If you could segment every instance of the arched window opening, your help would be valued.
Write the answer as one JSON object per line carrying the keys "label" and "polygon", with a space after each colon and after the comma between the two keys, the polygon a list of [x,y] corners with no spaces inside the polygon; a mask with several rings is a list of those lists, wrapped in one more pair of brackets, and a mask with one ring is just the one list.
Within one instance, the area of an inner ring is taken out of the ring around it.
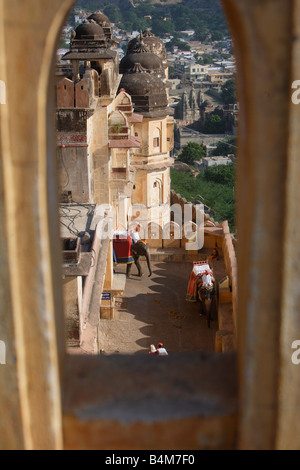
{"label": "arched window opening", "polygon": [[155,128],[153,132],[153,151],[155,152],[159,152],[161,149],[161,132],[159,128]]}
{"label": "arched window opening", "polygon": [[[219,7],[217,13],[223,27],[202,57],[196,52],[190,52],[194,66],[182,71],[174,67],[169,78],[177,83],[177,88],[182,87],[183,93],[175,109],[175,121],[160,88],[165,86],[161,79],[161,71],[157,74],[147,68],[147,86],[141,96],[136,84],[130,82],[137,75],[137,83],[142,86],[145,72],[138,61],[146,65],[148,54],[156,55],[155,63],[161,61],[161,69],[168,76],[167,57],[175,57],[179,50],[173,42],[166,50],[163,40],[146,29],[142,34],[145,50],[136,44],[136,39],[128,40],[128,57],[137,63],[128,71],[122,65],[121,83],[116,74],[122,54],[118,44],[111,40],[113,32],[116,36],[122,33],[110,21],[107,8],[92,15],[79,16],[76,3],[64,29],[64,53],[60,52],[57,73],[60,78],[57,85],[57,131],[61,179],[64,183],[61,196],[61,231],[63,237],[76,237],[80,239],[78,265],[64,264],[65,308],[68,312],[68,344],[80,346],[94,353],[107,349],[101,332],[100,319],[112,319],[116,315],[114,287],[117,278],[125,274],[126,267],[132,260],[132,249],[139,235],[151,248],[173,249],[178,252],[174,259],[183,259],[188,248],[195,260],[205,258],[213,265],[215,258],[208,258],[217,244],[226,270],[234,264],[223,241],[217,241],[217,224],[223,221],[222,216],[209,206],[208,195],[197,194],[193,197],[176,189],[176,168],[170,170],[173,144],[177,134],[183,156],[185,148],[182,137],[202,140],[202,164],[195,183],[201,178],[212,185],[226,176],[226,169],[220,153],[230,153],[233,162],[235,126],[238,111],[235,101],[233,82],[234,62],[231,39]],[[205,203],[204,227],[211,227],[211,233],[205,233],[203,248],[198,235],[195,240],[184,229],[187,219],[183,203],[191,200],[189,220],[198,223],[196,203]],[[93,346],[86,344],[85,335],[90,306],[100,304],[99,324],[93,333],[98,337]],[[132,206],[135,213],[134,220],[144,227],[156,225],[162,229],[154,236],[150,229],[147,238],[136,230],[134,236],[126,223]],[[98,257],[106,260],[105,270],[101,273],[104,291],[98,301],[93,299],[92,278],[98,275],[97,262]],[[179,202],[181,209],[177,222],[182,239],[179,243],[173,231],[161,228],[173,226],[171,205]],[[180,310],[197,307],[186,302],[185,292],[188,287],[190,274],[186,272],[180,282],[182,288]],[[100,230],[112,230],[119,242],[102,244]],[[192,36],[187,32],[186,45],[194,39],[194,47],[200,40],[200,32],[196,28]],[[221,62],[211,72],[206,64],[201,66],[202,61]],[[141,135],[146,136],[150,148],[141,147]],[[141,149],[148,166],[143,166],[138,156]],[[77,276],[79,259],[80,267],[84,261],[83,276]],[[189,163],[197,159],[193,148]],[[123,294],[130,283],[128,280],[123,282]],[[231,189],[231,201],[227,202],[233,206],[234,193]],[[218,327],[216,308],[214,327]],[[222,129],[225,134],[214,137]],[[224,135],[232,133],[231,141]],[[176,196],[169,190],[175,187]],[[170,90],[166,96],[172,101]],[[193,85],[187,89],[187,81]],[[149,304],[150,297],[144,300]],[[212,341],[209,348],[214,349]]]}
{"label": "arched window opening", "polygon": [[[173,269],[168,271],[165,258],[153,266],[145,290],[140,289],[144,280],[136,276],[146,325],[140,328],[136,354],[105,358],[68,356],[64,380],[68,393],[61,393],[62,362],[61,285],[61,254],[65,262],[63,275],[68,279],[70,299],[82,295],[81,307],[88,315],[80,314],[79,332],[85,331],[98,339],[92,328],[112,318],[113,291],[121,290],[119,282],[111,283],[115,267],[112,243],[101,235],[113,231],[124,243],[120,254],[129,260],[131,237],[126,233],[133,179],[138,178],[137,200],[148,200],[149,190],[158,173],[163,173],[167,183],[169,159],[146,148],[150,139],[143,139],[143,149],[132,131],[126,138],[108,142],[107,133],[105,151],[87,125],[92,122],[102,130],[113,107],[113,87],[117,64],[102,69],[98,88],[88,86],[98,77],[95,69],[74,74],[70,64],[62,65],[56,84],[64,77],[71,82],[60,83],[61,91],[70,92],[62,96],[57,117],[59,145],[65,145],[64,163],[69,170],[79,165],[76,177],[87,181],[87,204],[76,200],[64,206],[66,227],[71,233],[58,249],[59,232],[55,197],[56,185],[52,143],[55,135],[52,121],[54,80],[49,75],[59,26],[72,2],[56,0],[36,4],[32,18],[32,0],[0,2],[0,33],[2,38],[20,37],[19,41],[0,40],[1,78],[1,205],[1,290],[2,320],[6,356],[2,371],[8,386],[0,388],[2,416],[0,426],[1,448],[62,448],[64,434],[66,447],[95,445],[104,448],[117,440],[132,448],[152,444],[167,448],[168,443],[177,448],[184,442],[187,448],[299,448],[297,409],[299,374],[291,358],[291,342],[298,327],[299,297],[296,287],[299,283],[298,203],[299,183],[299,108],[290,102],[291,78],[298,80],[299,27],[298,2],[250,2],[246,0],[224,0],[236,47],[239,71],[240,140],[237,189],[238,195],[239,288],[238,317],[233,316],[234,329],[238,329],[238,338],[228,330],[212,331],[218,353],[238,348],[238,382],[233,354],[176,354],[161,337],[162,333],[178,330],[177,338],[182,339],[186,309],[169,308],[165,327],[156,334],[170,353],[165,362],[150,362],[146,348],[153,336],[152,314],[160,315],[165,307],[167,281],[173,282],[170,291],[174,299],[183,297],[180,292],[187,258],[193,260],[202,250],[197,243],[197,231],[183,230],[185,244],[192,247],[177,271],[170,249],[167,255],[162,244],[153,248],[155,256],[163,254]],[[227,221],[220,222],[205,200],[204,213],[200,223],[214,267],[221,257],[229,274],[218,285],[223,314],[236,297],[237,266],[234,262],[234,242]],[[134,110],[128,110],[128,122],[142,126],[141,109],[149,129],[165,102],[165,93],[158,102],[145,93],[132,101]],[[195,224],[197,207],[205,197],[198,191],[193,205],[182,195],[172,191],[170,199],[187,223]],[[165,219],[164,206],[154,215],[150,206],[141,204],[136,213],[137,227],[153,216],[161,222]],[[111,179],[109,150],[127,165],[126,178]],[[220,110],[214,109],[203,130],[226,130]],[[86,36],[102,43],[109,40],[109,25],[103,19],[103,27]],[[195,93],[191,90],[181,101],[182,108],[195,102]],[[101,294],[99,323],[99,303],[89,302],[93,288]],[[184,127],[197,116],[191,106]],[[152,240],[160,244],[164,224],[157,224],[159,238]],[[81,56],[77,61],[80,66],[89,68],[89,61]],[[145,76],[147,80],[161,92],[160,83]],[[86,335],[79,343],[83,350],[89,345]],[[61,417],[61,395],[64,399],[64,428]],[[157,382],[164,388],[163,400],[157,392]],[[193,268],[202,269],[206,259],[197,261]],[[15,74],[22,58],[22,78]],[[134,73],[148,73],[135,63]],[[191,276],[188,292],[193,299],[193,280]],[[122,309],[128,309],[129,297],[122,300]],[[162,122],[161,145],[165,142],[165,127]],[[95,99],[98,104],[96,117],[91,111]],[[67,188],[67,194],[75,198],[76,190]],[[153,38],[151,31],[145,30],[144,39]],[[79,89],[77,79],[84,80],[84,90]],[[104,352],[95,340],[97,353]],[[78,183],[76,198],[82,197]],[[200,331],[198,322],[192,338]],[[23,21],[9,21],[15,15]],[[86,277],[84,283],[78,283],[78,277]],[[176,352],[184,344],[178,340]],[[129,167],[134,160],[136,172]],[[222,72],[213,78],[222,80]],[[104,262],[108,268],[100,274]],[[194,174],[188,181],[192,187]],[[150,246],[152,228],[148,232]]]}

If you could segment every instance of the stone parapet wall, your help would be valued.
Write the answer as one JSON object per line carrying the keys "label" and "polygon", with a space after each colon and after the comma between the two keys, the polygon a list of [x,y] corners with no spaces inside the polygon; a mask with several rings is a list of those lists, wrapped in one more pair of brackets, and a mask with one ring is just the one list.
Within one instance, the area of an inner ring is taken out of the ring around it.
{"label": "stone parapet wall", "polygon": [[[237,262],[235,250],[236,241],[232,237],[227,220],[218,225],[208,214],[204,214],[204,226],[203,249],[209,249],[218,248],[219,255],[223,256],[228,280],[226,287],[219,286],[218,317],[219,329],[216,335],[216,351],[225,352],[235,350],[237,341],[236,335],[237,301]],[[193,222],[196,222],[196,206],[190,203],[179,194],[172,190],[171,193],[171,205],[175,204],[179,205],[183,215],[184,207],[187,203],[192,205],[192,216]]]}
{"label": "stone parapet wall", "polygon": [[[196,205],[193,204],[177,193],[173,190],[171,190],[170,195],[170,204],[173,205],[177,204],[181,207],[182,213],[183,215],[184,211],[184,206],[189,203],[192,207],[192,222],[196,222],[197,215],[196,210]],[[207,227],[215,227],[218,225],[217,224],[212,217],[205,213],[204,216],[204,226]]]}
{"label": "stone parapet wall", "polygon": [[94,239],[93,241],[92,250],[94,257],[90,270],[85,282],[83,295],[82,308],[82,313],[80,325],[80,343],[83,350],[92,354],[98,353],[99,340],[100,300],[103,289],[104,282],[109,248],[109,239],[102,240],[99,231],[96,230]]}
{"label": "stone parapet wall", "polygon": [[229,279],[232,295],[233,317],[235,330],[236,330],[237,308],[237,290],[238,286],[237,269],[237,261],[235,249],[232,236],[229,229],[228,222],[226,221],[221,224],[223,229],[224,236],[223,243],[223,252],[226,269]]}

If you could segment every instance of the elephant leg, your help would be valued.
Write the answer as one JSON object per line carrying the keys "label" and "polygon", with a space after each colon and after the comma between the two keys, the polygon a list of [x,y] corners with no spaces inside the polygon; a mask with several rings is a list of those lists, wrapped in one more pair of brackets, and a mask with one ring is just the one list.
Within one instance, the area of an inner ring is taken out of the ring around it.
{"label": "elephant leg", "polygon": [[137,242],[137,243],[132,246],[132,255],[140,276],[142,275],[142,271],[141,266],[139,262],[139,257],[144,255],[146,259],[149,272],[149,278],[152,274],[152,272],[150,258],[150,252],[149,247],[142,243]]}
{"label": "elephant leg", "polygon": [[201,291],[199,288],[198,293],[198,297],[200,301],[200,316],[205,315],[206,311],[205,313],[205,302],[201,295]]}
{"label": "elephant leg", "polygon": [[211,299],[206,299],[205,302],[205,308],[206,312],[209,316],[210,313],[211,307]]}
{"label": "elephant leg", "polygon": [[142,270],[139,259],[139,256],[135,254],[133,254],[134,261],[136,266],[138,270],[138,274],[141,278],[142,276]]}
{"label": "elephant leg", "polygon": [[127,264],[126,273],[126,277],[129,278],[130,276],[132,266],[131,262],[130,264]]}
{"label": "elephant leg", "polygon": [[206,304],[207,320],[207,324],[208,328],[210,328],[211,320],[212,320],[211,315],[211,306],[212,302],[210,298],[208,300],[207,298],[205,302]]}
{"label": "elephant leg", "polygon": [[146,259],[149,272],[149,276],[148,276],[149,278],[152,274],[152,272],[150,258],[150,252],[148,246],[145,252],[145,255]]}

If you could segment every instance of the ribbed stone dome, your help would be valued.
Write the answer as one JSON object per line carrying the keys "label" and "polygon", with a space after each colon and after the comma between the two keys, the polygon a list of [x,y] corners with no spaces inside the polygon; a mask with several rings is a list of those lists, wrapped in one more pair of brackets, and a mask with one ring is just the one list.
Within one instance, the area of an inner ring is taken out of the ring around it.
{"label": "ribbed stone dome", "polygon": [[162,80],[156,76],[145,71],[140,63],[136,63],[131,70],[124,74],[119,85],[119,90],[124,89],[132,98],[137,112],[162,110],[167,108],[168,104],[166,89]]}
{"label": "ribbed stone dome", "polygon": [[126,73],[132,69],[134,65],[139,63],[145,71],[155,73],[159,76],[164,77],[163,65],[161,59],[155,54],[151,52],[147,46],[146,47],[142,40],[141,42],[137,42],[132,50],[125,55],[121,61],[119,66],[119,70],[120,74]]}
{"label": "ribbed stone dome", "polygon": [[150,52],[154,53],[163,61],[167,60],[167,55],[166,51],[165,46],[162,40],[154,35],[155,34],[151,33],[150,29],[146,29],[142,34],[131,40],[128,44],[128,52],[132,52],[136,46],[136,44],[142,40],[143,42]]}
{"label": "ribbed stone dome", "polygon": [[91,39],[105,39],[105,34],[104,36],[103,28],[93,20],[89,21],[86,20],[76,28],[76,34],[75,38],[76,40]]}
{"label": "ribbed stone dome", "polygon": [[109,26],[110,24],[109,18],[100,10],[98,10],[92,14],[88,17],[88,20],[93,20],[98,24],[102,26]]}

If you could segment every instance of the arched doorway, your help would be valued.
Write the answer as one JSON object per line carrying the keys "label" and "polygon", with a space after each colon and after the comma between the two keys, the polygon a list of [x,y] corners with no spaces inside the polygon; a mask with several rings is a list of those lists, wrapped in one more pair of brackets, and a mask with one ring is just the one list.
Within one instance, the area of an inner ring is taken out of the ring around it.
{"label": "arched doorway", "polygon": [[[181,431],[178,448],[186,435],[193,436],[184,405],[192,412],[198,438],[193,444],[202,447],[206,445],[251,448],[295,448],[299,446],[297,427],[299,376],[297,369],[291,362],[289,347],[298,329],[299,295],[294,283],[299,281],[298,258],[298,231],[299,107],[290,104],[291,75],[299,75],[298,51],[299,45],[298,2],[278,0],[274,2],[223,0],[235,40],[239,74],[239,92],[241,111],[239,146],[241,155],[238,177],[239,207],[238,211],[239,249],[239,394],[240,398],[239,415],[231,397],[236,396],[234,362],[227,356],[207,357],[207,363],[196,358],[186,361],[170,361],[167,367],[160,365],[161,376],[157,369],[147,364],[147,378],[150,383],[170,384],[169,417],[178,417],[178,402],[170,391],[175,383],[188,381],[196,401],[191,401],[182,388],[180,395],[183,415],[172,429]],[[0,389],[2,416],[1,433],[5,448],[62,448],[61,389],[60,373],[64,354],[61,286],[59,267],[60,256],[56,199],[56,182],[54,164],[55,145],[53,117],[54,105],[52,70],[56,42],[66,14],[72,3],[68,0],[37,3],[30,0],[15,3],[1,1],[0,32],[2,38],[0,51],[1,69],[0,79],[6,83],[7,98],[5,107],[1,104],[1,189],[4,195],[1,201],[1,224],[3,228],[1,248],[1,298],[5,319],[3,331],[7,337],[7,360],[11,368],[2,368],[7,386]],[[68,365],[67,383],[75,394],[86,383],[94,385],[89,388],[95,393],[95,382],[100,395],[109,373],[126,370],[125,384],[129,376],[135,378],[135,392],[141,378],[134,373],[133,364],[139,361],[124,358],[99,362],[86,358]],[[102,435],[101,423],[94,421],[91,428],[80,420],[69,402],[68,413],[64,415],[65,433],[69,446],[75,442],[88,446],[91,436]],[[206,408],[205,422],[213,418],[214,425],[208,434],[199,412],[214,395],[227,422],[214,410]],[[112,416],[108,409],[85,395],[88,403],[109,420]],[[125,429],[127,438],[132,435],[126,421],[119,428],[114,420],[112,427],[115,433]],[[140,425],[136,443],[149,434],[149,420],[146,426]],[[23,75],[8,76],[14,65],[23,67]],[[137,398],[147,405],[147,395],[141,393]],[[203,375],[197,383],[197,394],[193,384],[200,371]],[[111,395],[106,403],[122,404]],[[211,370],[215,381],[220,377],[225,379],[211,385]],[[148,417],[145,408],[140,408],[142,419]],[[130,417],[134,407],[124,408]],[[237,430],[239,438],[238,444],[234,436]],[[157,435],[155,422],[152,436]],[[167,432],[171,429],[163,420]],[[14,23],[12,17],[22,18]]]}

